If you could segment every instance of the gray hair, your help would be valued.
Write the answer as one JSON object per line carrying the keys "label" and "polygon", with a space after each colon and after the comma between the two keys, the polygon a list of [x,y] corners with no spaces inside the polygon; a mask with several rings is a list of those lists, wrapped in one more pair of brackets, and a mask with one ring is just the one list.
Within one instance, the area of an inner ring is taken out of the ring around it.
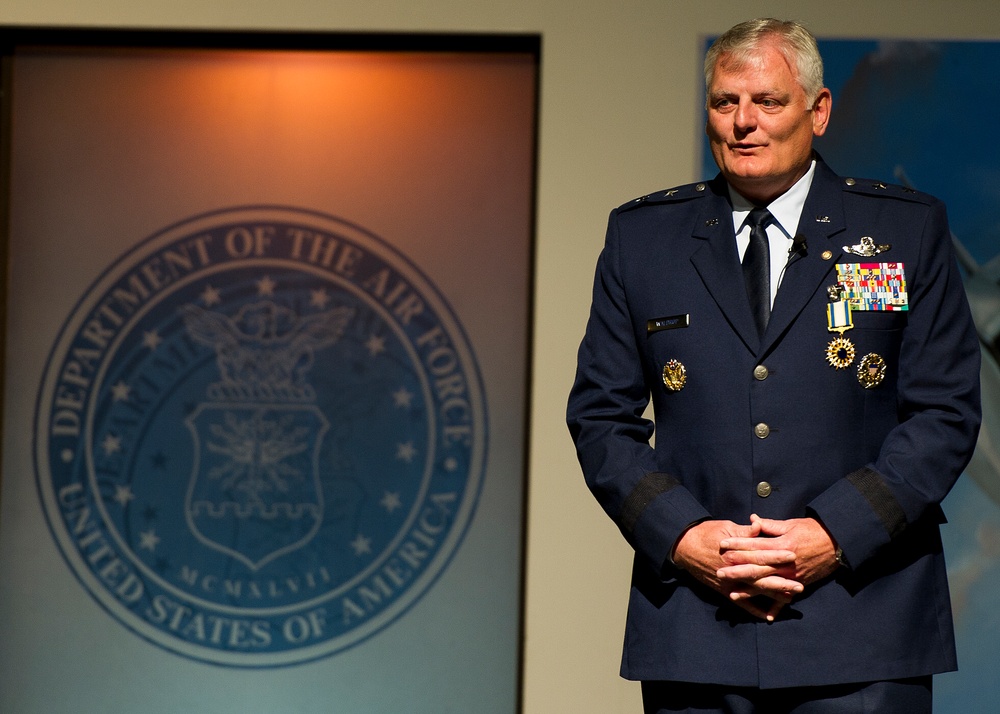
{"label": "gray hair", "polygon": [[738,68],[747,64],[753,56],[755,50],[766,40],[772,38],[776,39],[779,50],[790,65],[796,68],[798,82],[804,91],[810,105],[815,101],[823,87],[823,64],[814,36],[802,25],[793,21],[784,21],[771,18],[761,18],[737,24],[714,41],[706,54],[704,67],[706,90],[710,88],[718,61],[724,56]]}

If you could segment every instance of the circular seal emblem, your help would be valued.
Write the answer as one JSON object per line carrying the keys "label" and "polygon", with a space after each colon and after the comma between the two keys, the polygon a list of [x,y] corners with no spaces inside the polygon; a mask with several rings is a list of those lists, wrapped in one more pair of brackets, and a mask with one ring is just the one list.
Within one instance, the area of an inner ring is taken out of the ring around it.
{"label": "circular seal emblem", "polygon": [[331,655],[370,637],[404,614],[432,585],[453,556],[474,514],[484,470],[487,435],[485,394],[471,347],[445,299],[409,261],[374,235],[345,221],[315,212],[284,207],[247,207],[217,211],[181,222],[148,238],[110,267],[81,299],[65,324],[48,360],[37,403],[34,452],[39,491],[51,531],[69,567],[97,602],[133,632],[177,654],[211,663],[250,667],[284,666]]}

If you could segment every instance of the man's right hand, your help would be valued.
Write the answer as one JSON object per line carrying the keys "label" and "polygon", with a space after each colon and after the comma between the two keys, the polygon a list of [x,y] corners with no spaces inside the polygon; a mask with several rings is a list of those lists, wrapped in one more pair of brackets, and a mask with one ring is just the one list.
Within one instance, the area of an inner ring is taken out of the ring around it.
{"label": "man's right hand", "polygon": [[[760,522],[755,522],[749,525],[741,525],[731,521],[709,520],[694,525],[683,534],[675,545],[673,563],[754,616],[772,622],[781,608],[805,589],[801,583],[772,575],[755,581],[723,581],[716,573],[728,564],[723,561],[720,543],[727,538],[758,538],[761,533]],[[758,551],[766,555],[769,565],[777,566],[795,562],[796,554],[790,551]],[[773,601],[771,607],[764,609],[750,599],[760,595],[766,596]]]}

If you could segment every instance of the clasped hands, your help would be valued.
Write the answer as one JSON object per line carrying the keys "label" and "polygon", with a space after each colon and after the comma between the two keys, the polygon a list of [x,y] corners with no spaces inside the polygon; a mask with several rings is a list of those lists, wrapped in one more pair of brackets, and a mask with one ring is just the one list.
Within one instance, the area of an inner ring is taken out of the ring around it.
{"label": "clasped hands", "polygon": [[[753,514],[749,525],[717,520],[703,521],[688,529],[677,542],[673,555],[674,563],[754,616],[767,621],[773,621],[782,608],[810,584],[828,576],[838,567],[835,544],[826,529],[814,518],[780,520],[766,519]],[[772,601],[769,605],[750,600],[757,596],[765,596]]]}

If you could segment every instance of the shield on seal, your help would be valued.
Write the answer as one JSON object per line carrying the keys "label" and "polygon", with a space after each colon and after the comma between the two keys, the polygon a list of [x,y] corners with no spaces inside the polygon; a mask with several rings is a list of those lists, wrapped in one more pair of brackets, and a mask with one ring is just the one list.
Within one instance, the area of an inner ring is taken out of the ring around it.
{"label": "shield on seal", "polygon": [[317,407],[311,404],[293,404],[201,403],[186,421],[194,442],[193,467],[185,502],[185,513],[189,529],[201,543],[241,561],[252,570],[258,570],[266,564],[307,544],[317,532],[323,520],[324,503],[318,468],[320,445],[329,423]]}

